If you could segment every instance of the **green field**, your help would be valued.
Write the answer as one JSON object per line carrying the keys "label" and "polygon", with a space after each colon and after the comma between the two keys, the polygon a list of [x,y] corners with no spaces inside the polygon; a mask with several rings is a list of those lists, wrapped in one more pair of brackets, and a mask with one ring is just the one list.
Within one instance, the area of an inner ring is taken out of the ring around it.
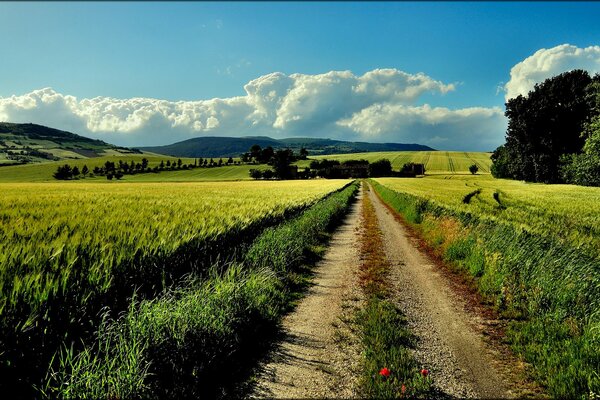
{"label": "green field", "polygon": [[[440,176],[436,176],[414,179],[378,178],[377,181],[394,190],[429,199],[446,207],[483,216],[494,220],[507,221],[521,228],[544,235],[549,235],[561,242],[580,248],[586,248],[600,257],[600,189],[571,185],[550,185],[492,178],[490,175],[464,176]],[[463,202],[464,196],[479,189],[480,193],[474,195],[468,205]],[[496,192],[499,202],[493,198]]]}
{"label": "green field", "polygon": [[[392,163],[394,170],[398,170],[407,162],[425,163],[427,174],[469,174],[468,167],[473,164],[478,165],[480,173],[489,173],[490,164],[489,153],[442,152],[375,152],[373,153],[359,153],[311,157],[311,159],[333,159],[342,161],[350,159],[366,159],[371,162],[384,158],[389,159]],[[52,175],[58,166],[67,163],[80,169],[86,164],[91,171],[95,166],[103,166],[106,161],[117,162],[121,160],[128,162],[141,162],[142,158],[148,158],[150,168],[158,165],[163,160],[177,160],[177,158],[150,153],[139,155],[124,155],[22,165],[0,167],[0,182],[35,182],[54,181]],[[152,173],[123,176],[123,181],[160,182],[165,181],[206,181],[249,180],[249,170],[253,168],[266,169],[268,165],[241,165],[231,166],[174,171],[164,171],[157,174]],[[307,160],[296,163],[301,168],[307,167],[311,160]],[[195,159],[189,158],[181,158],[184,163],[193,163]],[[104,176],[85,179],[88,180],[107,180]]]}
{"label": "green field", "polygon": [[470,277],[482,295],[508,324],[507,339],[513,347],[532,367],[528,373],[546,388],[550,396],[557,398],[594,398],[591,394],[600,392],[600,377],[597,372],[600,361],[600,266],[600,189],[570,185],[547,185],[495,179],[489,176],[471,176],[441,175],[414,179],[398,178],[378,178],[372,182],[383,199],[405,217],[445,261]]}
{"label": "green field", "polygon": [[[418,151],[403,151],[399,152],[379,152],[359,153],[332,155],[309,157],[316,159],[326,159],[343,161],[353,159],[353,160],[364,159],[373,162],[385,158],[391,161],[394,170],[399,170],[404,164],[409,162],[425,164],[426,174],[469,174],[469,166],[474,164],[478,166],[480,173],[489,173],[491,164],[490,153],[476,152]],[[308,165],[311,161],[302,161],[299,165]]]}
{"label": "green field", "polygon": [[202,275],[206,267],[222,258],[231,257],[238,248],[264,228],[277,223],[347,184],[346,180],[272,181],[225,183],[194,182],[182,183],[155,183],[97,182],[1,183],[0,212],[0,316],[0,340],[3,350],[0,354],[0,369],[6,379],[21,379],[20,384],[38,384],[40,376],[22,375],[24,371],[44,375],[50,359],[64,340],[75,341],[93,332],[103,309],[124,310],[135,290],[142,297],[152,297],[184,275],[191,273]]}

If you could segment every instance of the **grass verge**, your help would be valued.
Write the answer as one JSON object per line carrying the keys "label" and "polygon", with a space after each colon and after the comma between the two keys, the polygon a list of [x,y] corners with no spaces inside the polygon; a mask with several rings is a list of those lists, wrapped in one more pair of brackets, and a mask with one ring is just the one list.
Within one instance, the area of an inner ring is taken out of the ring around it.
{"label": "grass verge", "polygon": [[97,333],[95,343],[76,354],[66,349],[57,355],[59,368],[52,370],[42,391],[48,397],[67,398],[151,398],[226,397],[229,389],[242,376],[245,365],[268,342],[268,338],[276,331],[277,323],[295,297],[293,291],[297,278],[298,269],[312,257],[313,249],[327,238],[327,234],[341,219],[346,212],[359,186],[354,183],[318,202],[297,217],[278,226],[265,230],[251,245],[242,262],[218,268],[207,278],[190,277],[184,286],[152,300],[134,302],[127,313],[116,320],[105,319]]}
{"label": "grass verge", "polygon": [[600,391],[600,279],[598,260],[554,240],[528,231],[510,223],[497,220],[492,222],[471,213],[457,211],[412,195],[393,191],[374,181],[373,186],[381,199],[401,214],[404,218],[427,242],[441,258],[457,271],[470,277],[483,297],[508,321],[507,337],[514,351],[532,366],[530,373],[548,392],[549,396],[561,398],[594,398]]}
{"label": "grass verge", "polygon": [[[409,349],[413,344],[413,336],[407,328],[407,322],[401,311],[390,299],[387,278],[390,266],[384,251],[381,232],[376,214],[368,195],[364,195],[362,213],[363,227],[360,252],[362,261],[360,273],[360,284],[366,295],[366,304],[363,310],[358,312],[357,319],[361,332],[364,354],[364,366],[361,382],[362,394],[368,398],[424,397],[430,392],[432,378],[422,375]],[[366,185],[365,192],[370,189]]]}

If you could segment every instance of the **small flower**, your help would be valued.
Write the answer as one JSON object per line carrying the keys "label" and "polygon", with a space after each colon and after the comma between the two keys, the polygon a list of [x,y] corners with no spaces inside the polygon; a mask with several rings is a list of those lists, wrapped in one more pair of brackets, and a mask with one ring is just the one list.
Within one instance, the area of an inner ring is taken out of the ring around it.
{"label": "small flower", "polygon": [[380,375],[387,378],[390,374],[390,370],[389,369],[384,367],[379,372]]}
{"label": "small flower", "polygon": [[423,369],[421,370],[421,374],[423,377],[427,377],[429,374],[429,370],[425,369]]}
{"label": "small flower", "polygon": [[402,395],[404,395],[405,394],[407,389],[405,385],[403,384],[402,383],[401,390]]}

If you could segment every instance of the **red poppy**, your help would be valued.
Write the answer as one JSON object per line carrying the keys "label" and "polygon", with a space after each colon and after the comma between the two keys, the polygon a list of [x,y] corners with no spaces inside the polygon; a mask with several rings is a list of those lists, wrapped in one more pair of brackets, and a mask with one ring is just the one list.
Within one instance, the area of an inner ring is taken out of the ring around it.
{"label": "red poppy", "polygon": [[429,370],[425,369],[423,369],[421,370],[421,374],[423,377],[427,377],[429,374]]}
{"label": "red poppy", "polygon": [[389,377],[390,373],[390,371],[389,369],[384,367],[385,368],[382,368],[379,372],[380,375],[384,377]]}
{"label": "red poppy", "polygon": [[407,389],[405,385],[403,384],[401,387],[401,393],[404,395],[405,394]]}

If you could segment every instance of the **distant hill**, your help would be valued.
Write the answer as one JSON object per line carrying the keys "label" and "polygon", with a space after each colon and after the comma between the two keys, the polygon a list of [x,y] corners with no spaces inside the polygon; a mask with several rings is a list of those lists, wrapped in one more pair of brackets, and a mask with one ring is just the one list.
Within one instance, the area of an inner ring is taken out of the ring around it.
{"label": "distant hill", "polygon": [[275,149],[282,148],[290,148],[297,152],[303,147],[307,149],[310,155],[320,155],[383,151],[428,151],[435,150],[427,146],[416,144],[384,143],[352,142],[328,139],[312,138],[291,138],[279,140],[263,136],[253,137],[199,137],[164,146],[140,147],[141,150],[179,157],[237,157],[242,153],[247,152],[252,145],[257,144],[263,147],[271,146]]}
{"label": "distant hill", "polygon": [[102,141],[88,138],[69,132],[29,123],[23,124],[0,122],[0,165],[21,164],[25,163],[55,161],[67,159],[76,159],[96,157],[108,155],[129,154],[139,152],[129,149],[112,145]]}

